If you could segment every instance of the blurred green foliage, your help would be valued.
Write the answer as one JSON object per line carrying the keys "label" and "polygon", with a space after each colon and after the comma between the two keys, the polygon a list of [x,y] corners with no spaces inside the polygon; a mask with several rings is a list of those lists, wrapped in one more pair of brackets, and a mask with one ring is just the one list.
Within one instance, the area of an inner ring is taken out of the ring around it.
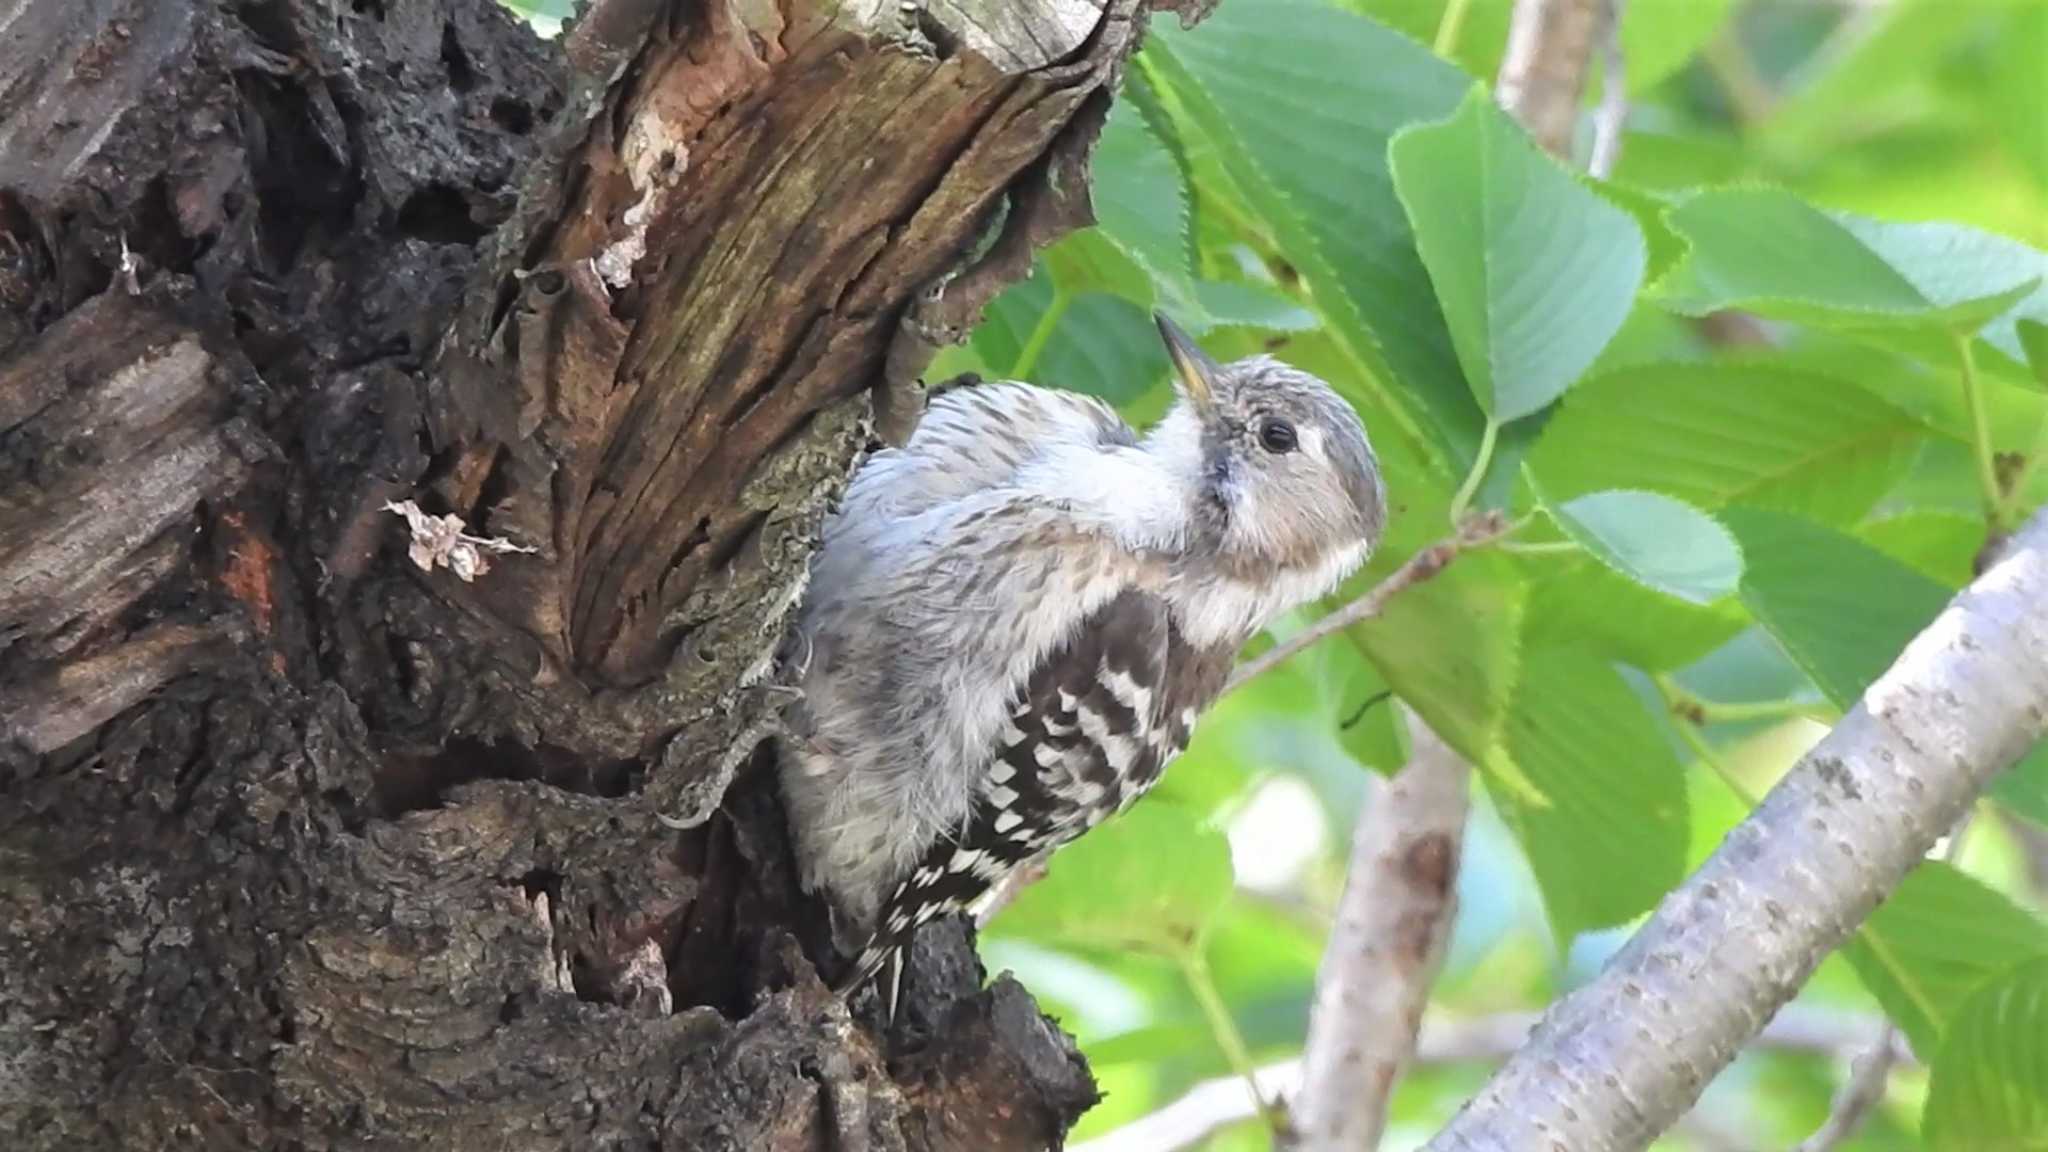
{"label": "blurred green foliage", "polygon": [[[2048,494],[2048,266],[2048,4],[2024,0],[1632,0],[1621,31],[1631,103],[1617,172],[1604,182],[1540,153],[1485,93],[1503,51],[1511,0],[1470,0],[1451,39],[1443,0],[1228,0],[1191,32],[1155,20],[1094,160],[1098,226],[1058,242],[932,372],[1027,380],[1099,394],[1144,422],[1171,400],[1149,311],[1171,313],[1223,359],[1266,351],[1324,376],[1357,405],[1382,456],[1397,510],[1384,550],[1329,609],[1448,532],[1455,509],[1493,506],[1528,521],[1509,548],[1475,556],[1217,706],[1152,799],[1069,851],[987,931],[990,964],[1017,970],[1084,1044],[1107,1094],[1076,1135],[1083,1142],[1166,1105],[1200,1081],[1297,1054],[1365,771],[1395,771],[1406,754],[1400,710],[1413,710],[1477,766],[1484,785],[1467,848],[1454,941],[1431,1011],[1452,1018],[1537,1009],[1582,981],[1967,580],[1989,529],[2011,527]],[[1849,1149],[2031,1149],[2048,1137],[2048,932],[2038,886],[2048,812],[2048,750],[2002,780],[1955,865],[1928,865],[1811,984],[1804,1005],[1896,1021],[1918,1054]],[[1850,1056],[1756,1051],[1739,1061],[1660,1148],[1786,1147],[1820,1124]],[[1398,1090],[1389,1148],[1419,1145],[1484,1078],[1484,1063],[1418,1067]],[[1209,1135],[1212,1149],[1266,1149],[1271,1136],[1251,1117]],[[1749,335],[1731,342],[1716,325],[1727,310],[1749,316]],[[1594,85],[1576,154],[1590,154]]]}
{"label": "blurred green foliage", "polygon": [[[1431,1013],[1465,1019],[1538,1009],[1582,982],[1968,580],[1985,541],[2048,499],[2048,155],[2048,0],[1629,0],[1620,33],[1630,105],[1616,172],[1589,178],[1595,82],[1570,166],[1542,154],[1490,101],[1514,0],[1227,0],[1194,31],[1155,19],[1094,153],[1095,227],[1062,239],[929,374],[1022,379],[1101,395],[1144,423],[1172,398],[1150,311],[1165,310],[1223,359],[1267,351],[1330,380],[1367,421],[1392,492],[1395,514],[1380,555],[1327,609],[1376,582],[1473,508],[1501,508],[1524,523],[1509,546],[1477,554],[1218,704],[1152,797],[1069,849],[991,925],[982,945],[992,967],[1015,969],[1083,1044],[1106,1094],[1075,1135],[1083,1142],[1162,1107],[1202,1081],[1296,1055],[1366,773],[1399,769],[1410,709],[1475,764],[1483,785],[1465,848],[1457,924]],[[2048,1148],[2048,747],[2001,779],[1957,859],[1920,869],[1801,995],[1804,1007],[1894,1021],[1917,1054],[1846,1149],[1978,1152]],[[1789,1147],[1821,1124],[1851,1054],[1755,1051],[1720,1076],[1693,1117],[1657,1145],[1675,1151]],[[1395,1096],[1388,1149],[1418,1147],[1485,1078],[1483,1061],[1415,1067]],[[1246,1117],[1203,1138],[1216,1151],[1271,1147],[1262,1121]],[[552,34],[575,0],[504,0]]]}

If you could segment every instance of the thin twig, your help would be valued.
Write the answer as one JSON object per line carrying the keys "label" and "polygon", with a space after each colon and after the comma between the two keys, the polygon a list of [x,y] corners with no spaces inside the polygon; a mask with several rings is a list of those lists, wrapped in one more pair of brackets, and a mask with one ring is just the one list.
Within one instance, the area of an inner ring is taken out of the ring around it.
{"label": "thin twig", "polygon": [[1795,1147],[1794,1152],[1830,1152],[1854,1134],[1870,1112],[1884,1097],[1896,1053],[1895,1032],[1888,1027],[1885,1034],[1852,1061],[1850,1076],[1832,1102],[1830,1114],[1819,1130]]}
{"label": "thin twig", "polygon": [[1571,155],[1576,123],[1604,10],[1605,0],[1516,0],[1512,14],[1506,52],[1494,87],[1498,101],[1544,150],[1563,158]]}
{"label": "thin twig", "polygon": [[1514,527],[1502,513],[1489,511],[1468,518],[1452,536],[1420,550],[1400,567],[1362,595],[1257,656],[1238,665],[1224,689],[1228,692],[1275,668],[1320,641],[1344,629],[1380,614],[1393,597],[1407,588],[1433,578],[1461,554],[1491,544],[1508,534]]}
{"label": "thin twig", "polygon": [[1620,157],[1623,132],[1628,113],[1628,104],[1625,62],[1621,44],[1621,29],[1627,0],[1606,0],[1606,26],[1603,47],[1603,76],[1601,98],[1595,117],[1595,134],[1588,172],[1594,177],[1603,180],[1611,178]]}

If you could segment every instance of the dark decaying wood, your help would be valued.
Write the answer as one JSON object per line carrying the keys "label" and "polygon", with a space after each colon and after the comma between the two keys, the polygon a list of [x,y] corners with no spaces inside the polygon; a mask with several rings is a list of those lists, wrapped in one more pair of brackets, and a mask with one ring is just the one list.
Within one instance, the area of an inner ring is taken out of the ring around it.
{"label": "dark decaying wood", "polygon": [[[1086,156],[1143,18],[1141,0],[900,4],[893,0],[600,0],[550,44],[484,0],[24,0],[0,14],[0,1139],[8,1149],[236,1147],[1025,1149],[1053,1145],[1095,1092],[1074,1047],[1007,978],[985,989],[965,930],[928,932],[894,1032],[831,997],[815,975],[821,913],[796,887],[763,734],[786,694],[775,658],[820,521],[872,436],[901,436],[919,405],[916,373],[1049,238],[1087,221]],[[471,582],[411,563],[402,501],[518,547]]]}

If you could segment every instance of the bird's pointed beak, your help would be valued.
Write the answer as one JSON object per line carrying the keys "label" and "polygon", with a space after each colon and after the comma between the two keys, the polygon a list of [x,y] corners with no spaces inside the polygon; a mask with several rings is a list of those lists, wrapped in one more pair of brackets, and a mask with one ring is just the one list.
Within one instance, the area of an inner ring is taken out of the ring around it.
{"label": "bird's pointed beak", "polygon": [[1177,325],[1163,314],[1155,312],[1155,319],[1175,372],[1179,388],[1205,418],[1214,410],[1214,381],[1220,376],[1221,368]]}

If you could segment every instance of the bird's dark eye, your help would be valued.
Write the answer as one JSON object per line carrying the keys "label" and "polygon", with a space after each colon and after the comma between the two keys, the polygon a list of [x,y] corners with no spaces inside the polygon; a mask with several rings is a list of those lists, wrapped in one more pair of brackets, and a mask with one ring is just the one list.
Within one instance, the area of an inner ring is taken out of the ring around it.
{"label": "bird's dark eye", "polygon": [[1269,452],[1276,454],[1283,454],[1294,450],[1297,445],[1297,432],[1291,423],[1280,419],[1270,419],[1261,424],[1258,433],[1261,445]]}

